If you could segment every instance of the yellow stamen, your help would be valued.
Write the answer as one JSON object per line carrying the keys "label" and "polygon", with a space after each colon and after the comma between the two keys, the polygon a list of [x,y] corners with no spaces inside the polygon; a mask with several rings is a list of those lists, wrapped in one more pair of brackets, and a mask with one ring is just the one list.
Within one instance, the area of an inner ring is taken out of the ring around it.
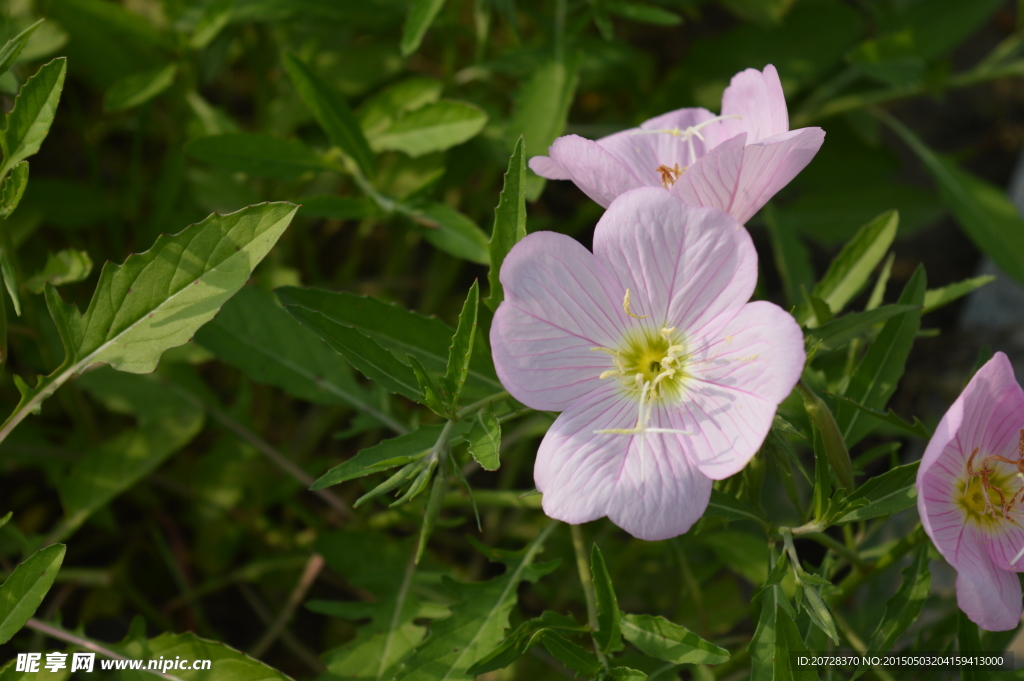
{"label": "yellow stamen", "polygon": [[623,307],[626,314],[630,317],[636,319],[643,319],[648,317],[651,315],[641,315],[639,316],[633,313],[631,309],[630,291],[627,287],[623,301]]}

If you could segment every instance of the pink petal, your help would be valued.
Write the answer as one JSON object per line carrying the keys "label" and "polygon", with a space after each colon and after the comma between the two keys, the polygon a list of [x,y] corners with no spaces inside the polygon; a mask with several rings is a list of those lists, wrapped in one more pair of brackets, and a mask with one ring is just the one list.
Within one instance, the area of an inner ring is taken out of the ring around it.
{"label": "pink petal", "polygon": [[689,204],[715,207],[727,212],[741,223],[745,223],[769,200],[811,162],[824,140],[824,132],[819,128],[804,128],[741,147],[740,136],[724,142],[698,161],[670,189]]}
{"label": "pink petal", "polygon": [[746,131],[752,143],[789,131],[788,111],[778,74],[773,65],[767,65],[762,73],[754,69],[747,69],[734,75],[729,86],[724,91],[722,101],[722,116],[740,116],[739,121],[729,121],[729,125],[735,132]]}
{"label": "pink petal", "polygon": [[[979,448],[979,457],[998,455],[1017,460],[1021,428],[1024,428],[1024,392],[1015,379],[1013,368],[1005,354],[998,351],[973,377],[958,400],[963,402],[963,421],[957,433],[957,441],[964,457],[969,457],[974,448]],[[1005,472],[1017,473],[1010,466]]]}
{"label": "pink petal", "polygon": [[611,428],[629,429],[635,425],[638,407],[636,399],[625,395],[615,381],[609,380],[607,384],[561,414],[545,436],[538,453],[534,471],[537,488],[543,492],[543,507],[546,515],[574,524],[593,520],[605,515],[632,535],[645,540],[666,539],[686,532],[703,513],[710,497],[711,482],[692,467],[674,435],[648,434],[644,436],[642,458],[640,435],[598,434],[593,431]]}
{"label": "pink petal", "polygon": [[623,194],[611,205],[597,225],[593,240],[595,256],[618,274],[623,293],[630,288],[634,314],[651,316],[639,322],[655,334],[668,325],[686,332],[699,329],[728,310],[738,311],[748,300],[756,284],[757,256],[748,233],[727,215],[718,211],[688,206],[667,192],[650,187]]}
{"label": "pink petal", "polygon": [[[686,108],[669,112],[648,120],[639,127],[644,130],[655,130],[678,129],[682,131],[691,126],[695,127],[711,119],[716,118],[715,114],[703,108]],[[694,135],[694,147],[698,159],[710,150],[739,133],[727,125],[732,121],[724,120],[708,124],[699,130],[701,136],[704,140]],[[680,156],[679,165],[684,166],[692,165],[692,160],[688,155],[688,148],[684,142],[677,142],[677,147],[686,150],[686,156]],[[682,140],[674,137],[671,139]]]}
{"label": "pink petal", "polygon": [[549,149],[550,156],[564,171],[573,182],[594,201],[603,207],[608,207],[613,200],[622,193],[645,185],[637,177],[612,154],[597,143],[575,135],[568,135],[556,139]]}
{"label": "pink petal", "polygon": [[528,165],[536,174],[550,180],[566,180],[571,179],[570,175],[556,162],[548,156],[535,156],[530,159]]}
{"label": "pink petal", "polygon": [[958,562],[954,565],[958,573],[956,584],[958,605],[965,614],[981,628],[991,631],[1007,631],[1015,628],[1019,624],[1022,612],[1022,591],[1016,573],[998,568],[982,548],[981,532],[974,525],[966,528],[965,533],[970,535],[963,540]]}
{"label": "pink petal", "polygon": [[494,361],[499,378],[514,397],[533,409],[561,411],[599,385],[598,375],[615,365],[606,353],[590,351],[594,347],[613,347],[619,343],[627,320],[622,308],[622,288],[614,274],[609,271],[584,247],[570,237],[549,232],[538,232],[528,236],[515,246],[504,261],[500,274],[506,299],[495,314],[490,336]]}
{"label": "pink petal", "polygon": [[684,385],[685,395],[672,416],[672,428],[690,431],[691,446],[686,449],[690,458],[703,474],[712,479],[724,479],[741,470],[759,449],[771,426],[777,407],[790,393],[801,375],[806,358],[802,332],[792,316],[772,303],[760,301],[746,304],[715,336],[687,339],[690,359],[686,370],[690,377]]}

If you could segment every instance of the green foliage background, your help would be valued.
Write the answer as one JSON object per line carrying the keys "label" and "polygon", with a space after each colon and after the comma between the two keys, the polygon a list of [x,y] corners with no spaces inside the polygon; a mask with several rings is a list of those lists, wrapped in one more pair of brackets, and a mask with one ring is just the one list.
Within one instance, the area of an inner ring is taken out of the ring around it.
{"label": "green foliage background", "polygon": [[[915,464],[933,425],[976,366],[973,347],[954,353],[935,333],[954,334],[955,301],[988,281],[972,277],[981,252],[1024,283],[1024,223],[1001,190],[1023,142],[1024,13],[1012,2],[987,0],[0,0],[0,97],[6,117],[0,147],[0,270],[8,293],[0,307],[0,400],[13,414],[0,431],[0,529],[0,655],[98,645],[114,656],[213,658],[213,672],[173,672],[181,678],[462,679],[519,679],[818,678],[817,672],[789,668],[788,654],[804,650],[1003,650],[1014,634],[982,634],[957,612],[950,577],[913,517]],[[716,109],[732,74],[771,63],[780,71],[793,128],[821,124],[828,137],[814,162],[750,223],[763,270],[756,296],[783,304],[804,325],[812,359],[760,452],[744,472],[717,485],[705,518],[685,536],[656,544],[634,540],[604,520],[571,530],[544,517],[532,488],[532,456],[554,415],[526,410],[501,390],[484,340],[501,293],[495,274],[507,251],[527,232],[552,229],[587,241],[601,210],[568,182],[547,183],[524,166],[564,132],[597,138],[684,105]],[[938,358],[952,363],[940,399],[923,396],[921,367]],[[0,670],[1,681],[29,678],[10,663]],[[912,678],[869,668],[878,679]]]}

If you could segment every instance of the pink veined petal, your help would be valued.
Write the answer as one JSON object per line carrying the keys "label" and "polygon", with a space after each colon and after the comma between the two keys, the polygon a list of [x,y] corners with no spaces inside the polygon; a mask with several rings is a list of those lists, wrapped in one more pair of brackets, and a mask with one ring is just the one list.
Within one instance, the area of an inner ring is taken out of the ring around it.
{"label": "pink veined petal", "polygon": [[744,157],[747,133],[742,133],[717,146],[686,171],[669,190],[689,205],[708,207],[729,212],[735,198],[740,180]]}
{"label": "pink veined petal", "polygon": [[757,275],[757,257],[749,233],[721,211],[688,206],[667,192],[648,188],[632,191],[620,197],[610,206],[596,227],[593,240],[595,256],[617,274],[622,287],[630,289],[632,309],[638,316],[651,315],[640,322],[656,335],[664,326],[674,326],[682,330],[699,328],[728,310],[739,310],[753,292]]}
{"label": "pink veined petal", "polygon": [[747,145],[744,150],[744,158],[736,194],[728,212],[744,225],[759,209],[808,165],[822,145],[825,134],[821,128],[803,128]]}
{"label": "pink veined petal", "polygon": [[616,133],[599,139],[595,143],[610,154],[636,178],[641,186],[662,187],[661,176],[657,169],[661,164],[673,165],[666,160],[677,156],[670,142],[678,142],[678,139],[668,134],[645,133],[637,127]]}
{"label": "pink veined petal", "polygon": [[567,180],[571,179],[570,175],[556,162],[548,156],[535,156],[530,159],[528,165],[536,174],[550,180]]}
{"label": "pink veined petal", "polygon": [[593,431],[611,428],[629,429],[635,425],[638,406],[635,398],[625,395],[613,380],[561,414],[546,435],[538,452],[535,468],[535,483],[544,496],[542,502],[546,515],[574,524],[593,520],[606,515],[616,524],[634,536],[647,540],[665,539],[685,533],[703,513],[710,497],[711,482],[691,465],[674,435],[650,434],[643,436],[643,449],[639,435],[600,434]]}
{"label": "pink veined petal", "polygon": [[613,200],[622,193],[645,185],[637,177],[612,154],[596,142],[574,135],[568,135],[556,139],[549,149],[551,159],[559,165],[576,185],[593,200],[603,207],[608,207]]}
{"label": "pink veined petal", "polygon": [[690,377],[684,384],[684,396],[680,402],[665,409],[672,417],[672,428],[690,431],[688,454],[699,470],[711,479],[723,479],[741,470],[757,452],[770,428],[778,405],[788,396],[799,378],[806,358],[802,332],[792,316],[772,303],[757,301],[746,305],[711,337],[687,338],[689,359],[685,370]]}
{"label": "pink veined petal", "polygon": [[761,73],[755,69],[747,69],[734,75],[729,86],[724,91],[722,101],[722,116],[740,116],[740,120],[728,121],[726,125],[737,133],[745,130],[749,135],[749,141],[753,143],[789,131],[788,112],[781,84],[775,67],[769,63]]}
{"label": "pink veined petal", "polygon": [[[958,431],[957,440],[965,457],[969,457],[974,448],[979,448],[979,457],[998,455],[1013,459],[1017,459],[1020,431],[1024,426],[1024,392],[1015,379],[1013,367],[1004,353],[998,352],[978,371],[965,388],[961,396],[963,403],[963,422]],[[1009,473],[1012,467],[1004,471]]]}
{"label": "pink veined petal", "polygon": [[1005,631],[1013,629],[1019,624],[1022,612],[1022,593],[1017,574],[1001,569],[994,564],[983,547],[980,529],[969,525],[965,530],[965,535],[957,562],[953,564],[958,573],[956,584],[958,605],[967,616],[981,628],[991,631]]}
{"label": "pink veined petal", "polygon": [[628,319],[622,309],[622,291],[615,274],[609,271],[586,248],[570,237],[549,232],[539,232],[527,236],[513,248],[502,265],[500,276],[506,298],[497,311],[491,332],[492,353],[499,378],[514,396],[528,406],[543,410],[562,410],[593,387],[599,374],[615,365],[606,353],[590,351],[594,347],[613,347],[618,344]]}
{"label": "pink veined petal", "polygon": [[1011,513],[1017,522],[1013,523],[1002,522],[1000,527],[983,533],[984,545],[991,560],[1000,569],[1015,572],[1024,572],[1024,529],[1020,524],[1024,517],[1016,506]]}

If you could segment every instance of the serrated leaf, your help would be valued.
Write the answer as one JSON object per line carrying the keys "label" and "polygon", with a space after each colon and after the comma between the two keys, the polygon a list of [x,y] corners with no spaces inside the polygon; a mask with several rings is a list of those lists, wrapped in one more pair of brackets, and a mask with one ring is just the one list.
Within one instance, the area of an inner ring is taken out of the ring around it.
{"label": "serrated leaf", "polygon": [[14,107],[6,117],[5,129],[0,134],[0,148],[3,152],[3,162],[0,166],[0,179],[18,163],[37,152],[48,133],[55,116],[66,74],[66,58],[60,57],[42,66],[22,87],[15,101]]}
{"label": "serrated leaf", "polygon": [[448,395],[449,404],[452,409],[456,406],[468,373],[476,332],[479,302],[479,281],[475,279],[469,291],[460,315],[456,331],[452,337],[445,374],[442,380]]}
{"label": "serrated leaf", "polygon": [[504,296],[499,276],[502,263],[515,244],[526,236],[526,184],[525,141],[520,135],[510,158],[498,204],[495,210],[495,219],[488,247],[490,266],[488,277],[490,289],[489,295],[485,302],[492,311],[496,311]]}
{"label": "serrated leaf", "polygon": [[87,252],[71,249],[66,249],[55,253],[49,253],[44,268],[24,281],[25,287],[35,294],[41,293],[47,283],[57,286],[84,280],[91,272],[93,263]]}
{"label": "serrated leaf", "polygon": [[301,142],[265,134],[249,133],[227,133],[219,135],[198,138],[185,146],[186,152],[195,158],[215,167],[235,172],[243,172],[254,176],[284,179],[294,179],[307,171],[330,170],[330,166]]}
{"label": "serrated leaf", "polygon": [[353,159],[366,175],[372,175],[375,165],[375,158],[353,112],[345,101],[304,63],[294,55],[286,53],[281,57],[286,70],[300,98],[313,115],[332,143]]}
{"label": "serrated leaf", "polygon": [[416,357],[411,355],[407,359],[419,386],[421,397],[419,401],[437,414],[443,416],[448,416],[450,409],[446,401],[442,396],[442,390],[435,378],[430,376]]}
{"label": "serrated leaf", "polygon": [[418,49],[427,31],[444,4],[445,0],[412,0],[409,5],[409,9],[403,29],[400,45],[402,56],[408,56]]}
{"label": "serrated leaf", "polygon": [[570,641],[550,629],[546,629],[537,633],[535,637],[545,648],[550,654],[561,662],[568,668],[587,678],[594,678],[602,668],[601,664],[593,653]]}
{"label": "serrated leaf", "polygon": [[892,210],[882,214],[860,228],[854,236],[843,248],[830,265],[826,273],[815,287],[814,295],[826,302],[833,314],[840,312],[866,285],[874,269],[884,258],[896,235],[899,219],[898,211]]}
{"label": "serrated leaf", "polygon": [[421,426],[415,431],[383,441],[374,446],[362,450],[353,457],[333,468],[316,480],[311,489],[322,489],[342,482],[374,473],[399,465],[403,465],[429,453],[436,443],[444,427],[442,424]]}
{"label": "serrated leaf", "polygon": [[995,277],[991,275],[984,275],[951,284],[947,286],[926,291],[923,313],[927,313],[944,306],[993,281]]}
{"label": "serrated leaf", "polygon": [[445,150],[469,140],[482,131],[488,120],[487,114],[477,106],[467,102],[448,100],[442,100],[421,107],[398,117],[387,127],[369,138],[369,145],[375,151],[399,151],[415,158],[426,154]]}
{"label": "serrated leaf", "polygon": [[816,681],[820,678],[817,673],[817,668],[809,665],[793,665],[793,658],[798,654],[808,652],[805,644],[793,619],[778,604],[776,608],[775,621],[775,637],[774,658],[772,668],[772,681]]}
{"label": "serrated leaf", "polygon": [[114,83],[104,94],[104,109],[109,112],[116,112],[136,107],[146,103],[165,91],[173,84],[177,74],[178,66],[175,62],[164,66],[128,76]]}
{"label": "serrated leaf", "polygon": [[619,608],[613,585],[602,554],[596,542],[592,548],[591,563],[592,582],[595,590],[598,613],[598,629],[592,635],[604,654],[620,650],[623,646],[621,638],[621,621],[622,615]]}
{"label": "serrated leaf", "polygon": [[[276,290],[277,295],[289,312],[300,307],[318,312],[333,323],[352,327],[371,338],[400,358],[410,355],[416,356],[431,375],[440,375],[446,371],[448,352],[455,329],[436,318],[424,316],[374,298],[343,292],[285,287]],[[489,353],[475,352],[471,357],[469,371],[463,393],[467,399],[482,399],[503,389],[495,374]]]}
{"label": "serrated leaf", "polygon": [[406,465],[387,480],[363,495],[353,504],[353,508],[357,508],[371,500],[394,491],[398,489],[421,474],[432,462],[428,459],[420,459]]}
{"label": "serrated leaf", "polygon": [[2,185],[0,185],[0,220],[5,219],[11,215],[18,206],[27,186],[29,177],[29,165],[27,161],[22,161],[13,167],[9,175],[3,179]]}
{"label": "serrated leaf", "polygon": [[142,373],[154,371],[164,351],[188,341],[246,281],[254,268],[276,242],[293,217],[297,207],[286,203],[272,203],[249,207],[228,215],[213,215],[173,236],[162,235],[148,252],[130,256],[123,265],[105,264],[88,308],[82,315],[75,306],[65,305],[53,285],[47,285],[44,295],[66,351],[63,365],[25,392],[18,406],[0,430],[0,440],[38,404],[67,380],[94,363],[106,363],[123,372]]}
{"label": "serrated leaf", "polygon": [[500,465],[500,452],[501,430],[500,424],[494,413],[492,407],[486,410],[478,412],[467,419],[471,424],[470,428],[466,435],[466,439],[469,445],[469,452],[473,458],[484,470],[493,471],[498,469]]}
{"label": "serrated leaf", "polygon": [[467,674],[475,676],[507,667],[521,657],[535,641],[536,632],[547,629],[575,634],[587,632],[587,628],[580,625],[571,617],[547,611],[540,616],[522,623],[500,643],[497,647],[467,670]]}
{"label": "serrated leaf", "polygon": [[62,544],[55,544],[38,551],[16,567],[12,573],[0,587],[0,644],[7,643],[25,624],[35,613],[51,586],[58,572],[65,554],[66,547]]}
{"label": "serrated leaf", "polygon": [[[173,671],[173,675],[183,681],[210,681],[214,679],[221,681],[291,681],[290,677],[254,658],[219,642],[202,639],[190,633],[177,634],[165,633],[150,640],[132,640],[112,647],[126,656],[135,659],[154,659],[162,658],[172,660],[179,658],[193,660],[210,660],[210,668],[205,670],[179,669]],[[152,674],[142,672],[131,675],[132,681],[141,681],[145,678],[152,678]],[[121,672],[122,679],[132,673]]]}
{"label": "serrated leaf", "polygon": [[436,247],[456,257],[480,264],[487,264],[489,259],[487,237],[475,223],[459,211],[443,203],[431,203],[421,208],[410,209],[406,212],[413,221],[425,227],[421,232],[426,240]]}
{"label": "serrated leaf", "polygon": [[916,504],[917,494],[915,483],[919,461],[899,466],[880,475],[869,479],[847,498],[848,503],[865,499],[866,505],[852,510],[841,518],[839,522],[853,522],[897,513]]}
{"label": "serrated leaf", "polygon": [[388,128],[394,120],[404,114],[439,100],[443,87],[443,82],[432,78],[414,77],[399,82],[384,89],[369,99],[360,107],[359,120],[365,135],[370,138]]}
{"label": "serrated leaf", "polygon": [[451,616],[433,623],[428,639],[404,662],[394,681],[468,681],[473,678],[467,670],[500,643],[508,626],[509,615],[517,600],[517,588],[522,581],[534,582],[557,567],[557,561],[537,565],[533,562],[557,524],[551,522],[525,550],[515,554],[497,553],[491,555],[505,563],[509,569],[502,575],[482,583],[460,584],[446,578],[445,582],[454,590],[459,602],[451,608]]}
{"label": "serrated leaf", "polygon": [[874,326],[899,314],[916,309],[913,305],[885,305],[872,310],[848,314],[806,331],[806,335],[810,342],[819,342],[821,350],[828,351],[838,349],[851,340],[867,332]]}
{"label": "serrated leaf", "polygon": [[918,617],[930,591],[931,579],[928,556],[928,543],[920,542],[915,552],[913,562],[902,570],[903,579],[898,590],[886,603],[885,613],[871,637],[868,649],[874,651],[885,652],[891,649],[897,640]]}
{"label": "serrated leaf", "polygon": [[621,623],[622,633],[625,638],[643,652],[653,657],[677,664],[719,664],[729,659],[729,652],[703,639],[683,626],[675,624],[659,616],[623,614]]}
{"label": "serrated leaf", "polygon": [[[888,320],[856,368],[844,395],[862,405],[876,410],[884,407],[895,390],[902,373],[916,334],[920,326],[920,310],[911,310]],[[836,420],[847,446],[854,446],[872,429],[867,416],[853,407],[839,403],[836,412]],[[923,268],[919,267],[906,285],[897,303],[907,305],[922,306],[926,289],[926,280]]]}
{"label": "serrated leaf", "polygon": [[357,384],[348,365],[338,362],[337,353],[325,345],[315,333],[301,325],[278,304],[272,294],[254,286],[247,286],[225,304],[218,315],[197,332],[195,340],[223,361],[241,370],[254,381],[276,386],[301,399],[321,404],[348,404],[399,433],[406,431],[404,425],[379,407],[365,389]]}
{"label": "serrated leaf", "polygon": [[44,20],[39,19],[12,38],[6,42],[0,50],[0,75],[9,70],[11,66],[18,57],[31,36]]}

